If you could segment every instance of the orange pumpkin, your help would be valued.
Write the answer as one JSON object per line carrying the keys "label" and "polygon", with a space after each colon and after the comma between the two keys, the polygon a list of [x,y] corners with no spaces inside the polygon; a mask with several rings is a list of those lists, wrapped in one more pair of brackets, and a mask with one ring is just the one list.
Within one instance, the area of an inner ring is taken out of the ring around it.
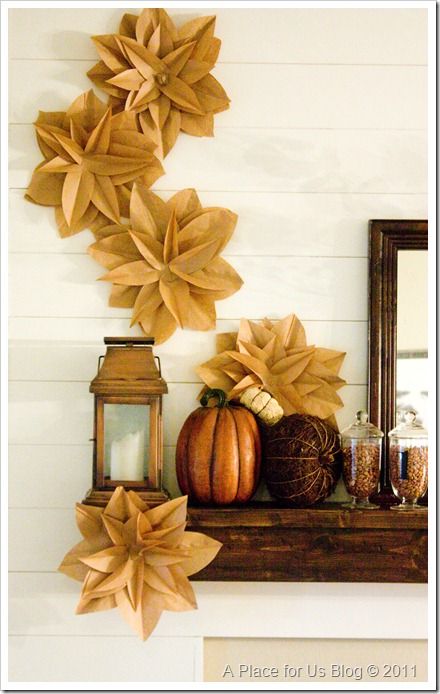
{"label": "orange pumpkin", "polygon": [[[225,393],[217,389],[207,390],[201,401],[201,407],[191,413],[186,420],[178,437],[176,453],[176,466],[178,483],[183,494],[187,494],[190,501],[202,504],[222,505],[247,502],[254,494],[259,480],[261,460],[261,445],[259,431],[254,415],[245,408],[227,403]],[[215,407],[207,407],[209,400],[215,397],[219,400]]]}

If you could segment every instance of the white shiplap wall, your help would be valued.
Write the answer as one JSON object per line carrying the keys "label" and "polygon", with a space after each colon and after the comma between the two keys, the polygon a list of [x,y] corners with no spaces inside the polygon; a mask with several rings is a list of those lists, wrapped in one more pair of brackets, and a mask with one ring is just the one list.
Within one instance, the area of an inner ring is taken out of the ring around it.
{"label": "white shiplap wall", "polygon": [[[138,681],[193,680],[199,677],[202,635],[231,636],[425,637],[425,586],[314,585],[196,584],[202,609],[191,615],[166,615],[148,644],[139,644],[113,613],[72,617],[78,586],[54,572],[66,549],[77,540],[73,508],[90,484],[92,403],[87,387],[94,374],[104,335],[128,334],[128,311],[107,307],[109,285],[95,281],[101,270],[84,252],[92,237],[89,231],[67,240],[58,239],[52,210],[25,202],[22,195],[39,157],[31,125],[39,110],[61,110],[90,85],[85,73],[96,59],[89,35],[115,32],[122,9],[10,9],[10,179],[9,228],[10,250],[10,544],[11,606],[10,680],[131,680],[135,671]],[[215,139],[181,137],[165,162],[166,174],[155,187],[166,197],[182,187],[196,187],[204,204],[228,206],[240,215],[236,233],[224,254],[245,279],[242,291],[218,304],[218,331],[236,329],[240,318],[281,317],[293,311],[304,321],[310,342],[348,351],[342,374],[349,383],[341,392],[346,405],[338,420],[343,427],[366,400],[367,366],[367,227],[370,218],[420,218],[426,215],[426,10],[418,9],[217,9],[217,34],[224,43],[215,73],[233,100],[230,111],[217,115]],[[184,331],[157,348],[171,392],[164,401],[167,486],[177,494],[173,468],[174,444],[182,422],[195,405],[199,387],[192,368],[214,354],[214,334]],[[202,10],[176,9],[172,13],[179,21],[201,14]],[[332,617],[325,626],[319,622],[323,604]],[[163,667],[171,650],[180,654],[172,666]],[[343,615],[347,595],[356,607]],[[397,617],[406,603],[403,632]],[[264,625],[255,606],[266,605]],[[248,621],[237,619],[237,604]]]}

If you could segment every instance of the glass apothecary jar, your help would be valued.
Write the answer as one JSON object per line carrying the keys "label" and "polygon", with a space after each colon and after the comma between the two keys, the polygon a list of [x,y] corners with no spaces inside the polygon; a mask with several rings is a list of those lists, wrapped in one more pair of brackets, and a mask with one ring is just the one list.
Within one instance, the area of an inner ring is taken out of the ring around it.
{"label": "glass apothecary jar", "polygon": [[352,497],[352,502],[345,505],[350,508],[361,509],[375,509],[379,507],[369,501],[369,497],[377,491],[380,477],[382,439],[384,435],[379,429],[368,421],[367,411],[361,410],[356,413],[356,420],[351,426],[341,432],[341,445],[343,456],[343,478],[347,491]]}
{"label": "glass apothecary jar", "polygon": [[391,484],[394,494],[402,501],[400,505],[391,507],[394,510],[411,510],[418,509],[425,510],[426,508],[417,503],[427,490],[428,482],[428,431],[416,421],[416,412],[411,410],[403,413],[398,413],[399,424],[389,433],[390,444],[389,455],[389,471]]}

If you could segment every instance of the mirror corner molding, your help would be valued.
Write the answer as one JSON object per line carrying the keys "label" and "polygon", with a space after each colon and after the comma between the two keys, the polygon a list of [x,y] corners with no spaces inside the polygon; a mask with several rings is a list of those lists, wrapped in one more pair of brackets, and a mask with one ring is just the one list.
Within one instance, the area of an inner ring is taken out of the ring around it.
{"label": "mirror corner molding", "polygon": [[394,499],[389,481],[388,466],[388,433],[395,425],[396,405],[397,317],[397,298],[398,252],[402,250],[426,250],[428,246],[428,220],[369,220],[369,328],[368,332],[369,376],[368,401],[370,420],[384,432],[385,438],[382,455],[381,489],[378,497],[384,502]]}

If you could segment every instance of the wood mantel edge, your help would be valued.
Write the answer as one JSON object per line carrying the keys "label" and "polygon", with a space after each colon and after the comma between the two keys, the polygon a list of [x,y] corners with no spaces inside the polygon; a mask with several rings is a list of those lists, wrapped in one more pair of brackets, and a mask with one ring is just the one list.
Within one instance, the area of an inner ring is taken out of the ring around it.
{"label": "wood mantel edge", "polygon": [[303,509],[287,508],[272,504],[256,503],[242,507],[189,507],[188,512],[188,529],[205,533],[223,544],[217,557],[201,571],[191,576],[191,580],[214,581],[336,582],[404,583],[426,583],[428,575],[427,511],[394,511],[389,509],[367,510],[350,510],[328,502],[318,507]]}
{"label": "wood mantel edge", "polygon": [[396,511],[389,509],[365,510],[352,510],[344,508],[339,504],[326,503],[312,508],[289,508],[270,504],[262,503],[239,507],[197,507],[193,506],[188,508],[188,527],[194,526],[206,528],[224,527],[254,527],[327,528],[352,529],[356,528],[402,530],[417,529],[426,530],[428,519],[427,511]]}

